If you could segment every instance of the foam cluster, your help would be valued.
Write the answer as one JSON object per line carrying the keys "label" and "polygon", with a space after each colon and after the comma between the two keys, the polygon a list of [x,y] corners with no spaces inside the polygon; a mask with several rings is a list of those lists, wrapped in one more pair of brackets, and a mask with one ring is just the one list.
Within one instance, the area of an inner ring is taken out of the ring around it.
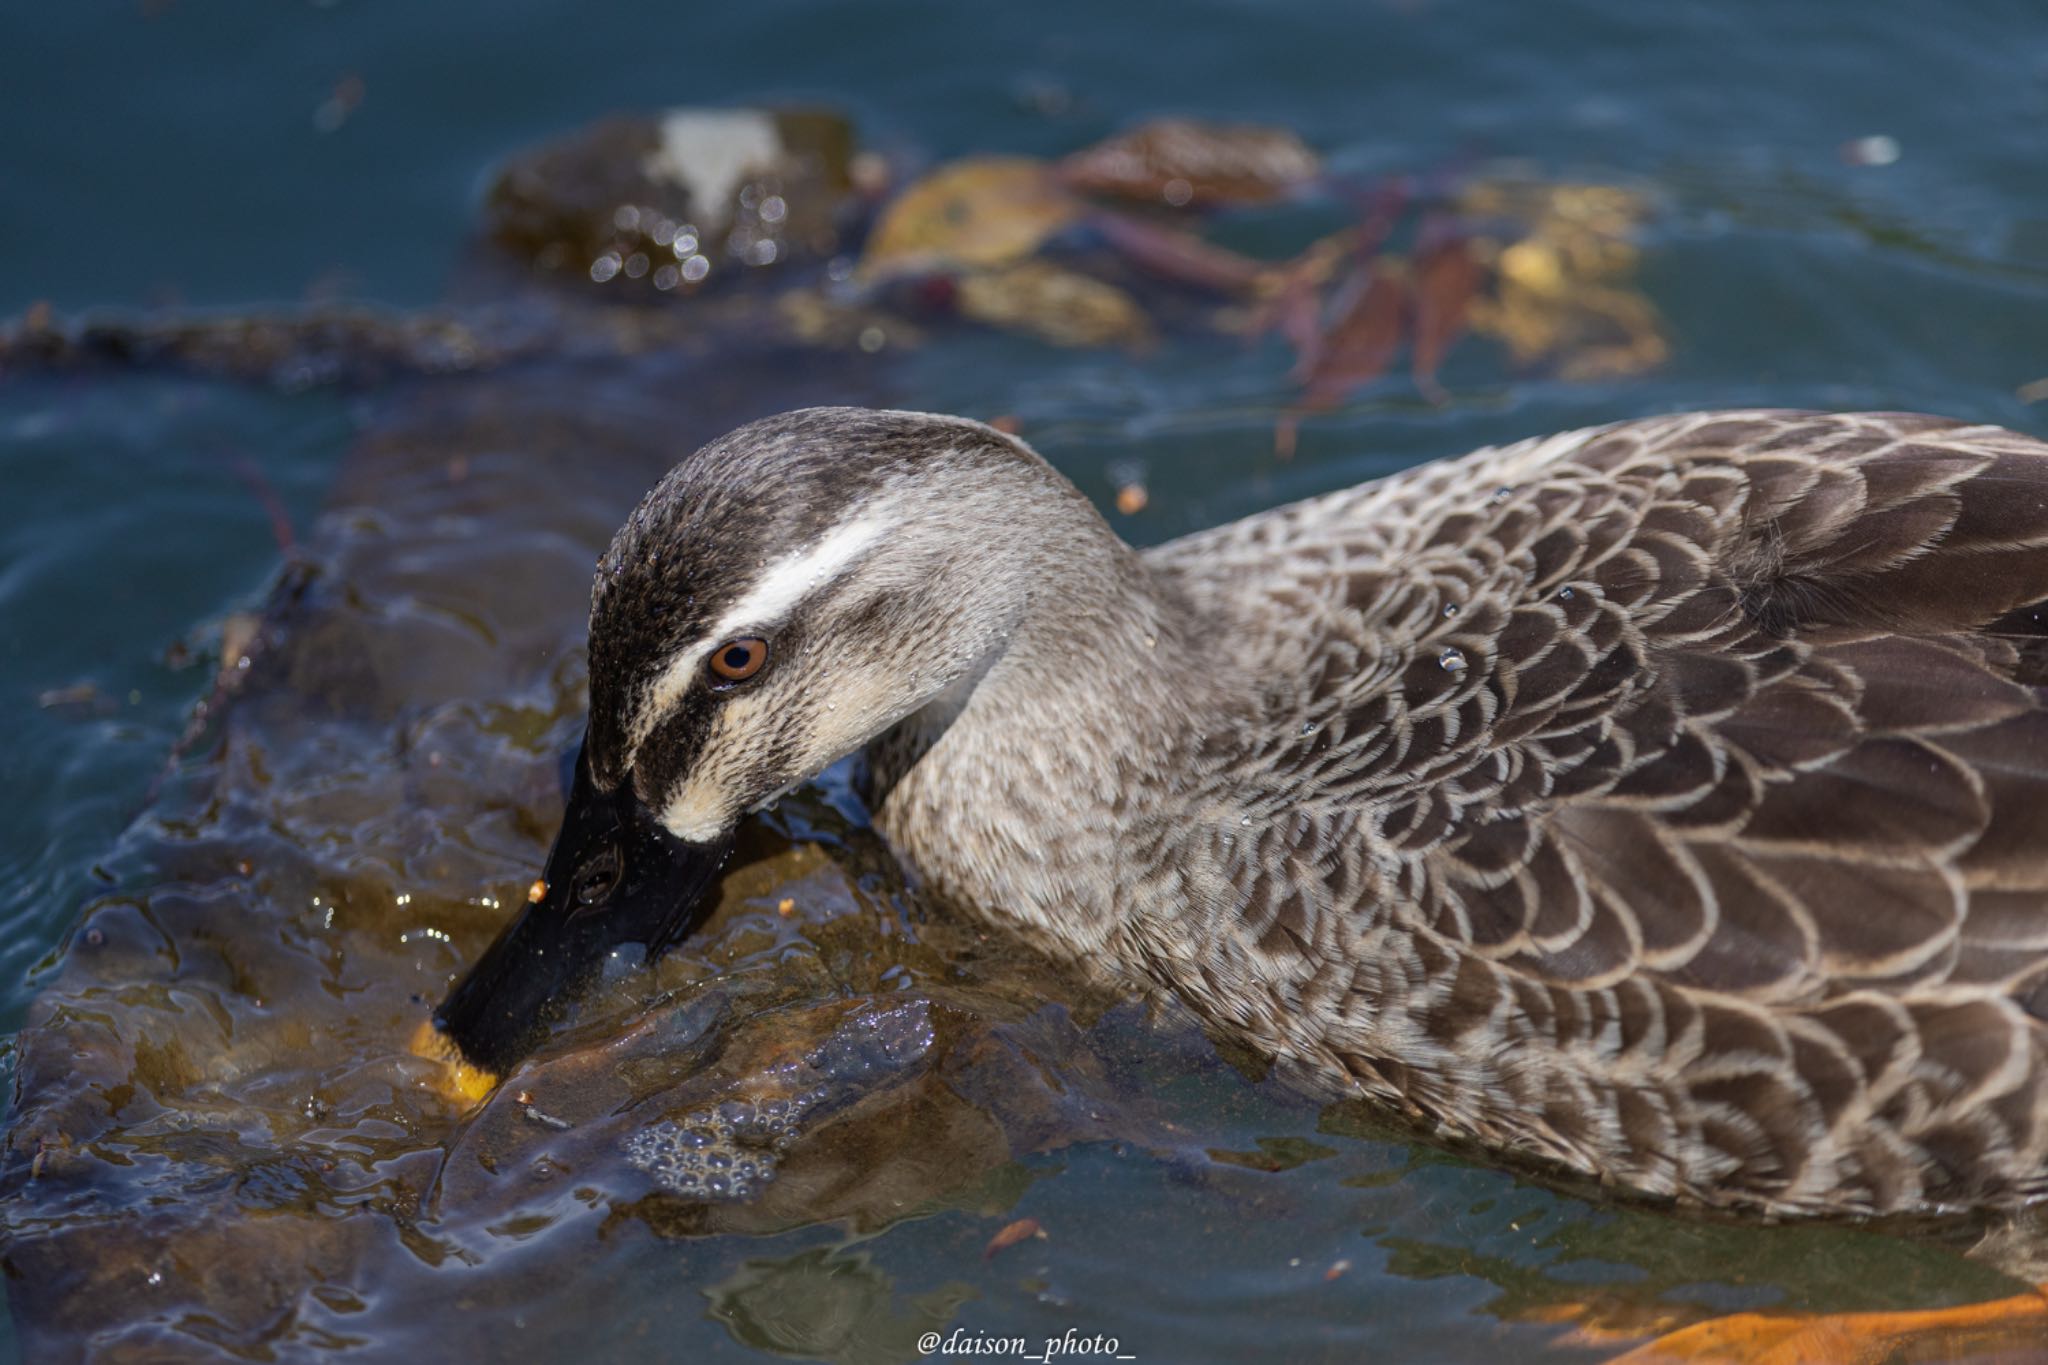
{"label": "foam cluster", "polygon": [[811,1091],[785,1098],[726,1102],[648,1127],[626,1141],[628,1158],[665,1190],[686,1197],[711,1201],[747,1199],[775,1176],[779,1157],[794,1140],[804,1115],[823,1099],[822,1091]]}
{"label": "foam cluster", "polygon": [[649,1126],[627,1139],[623,1147],[629,1160],[669,1193],[705,1201],[747,1200],[775,1176],[780,1159],[801,1132],[806,1120],[840,1108],[877,1083],[923,1060],[936,1040],[927,1001],[913,1000],[856,1012],[799,1063],[783,1072],[784,1083],[809,1081],[808,1088],[772,1098],[727,1101]]}

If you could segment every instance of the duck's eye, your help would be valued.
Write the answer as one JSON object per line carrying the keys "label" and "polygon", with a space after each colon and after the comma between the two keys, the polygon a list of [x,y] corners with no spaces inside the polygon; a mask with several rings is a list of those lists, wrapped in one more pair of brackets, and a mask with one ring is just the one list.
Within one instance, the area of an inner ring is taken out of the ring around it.
{"label": "duck's eye", "polygon": [[728,641],[716,647],[710,654],[708,666],[716,678],[725,682],[743,682],[757,675],[768,660],[769,645],[764,639],[749,637]]}

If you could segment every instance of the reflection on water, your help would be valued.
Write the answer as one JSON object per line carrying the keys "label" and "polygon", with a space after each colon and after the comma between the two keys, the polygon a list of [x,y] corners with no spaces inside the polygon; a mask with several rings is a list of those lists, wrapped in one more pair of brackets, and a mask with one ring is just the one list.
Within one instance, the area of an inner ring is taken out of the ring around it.
{"label": "reflection on water", "polygon": [[706,1289],[711,1314],[741,1343],[783,1355],[855,1365],[880,1365],[916,1358],[920,1338],[949,1329],[960,1309],[977,1293],[969,1284],[953,1284],[898,1301],[890,1276],[859,1251],[816,1247],[780,1260],[750,1260],[729,1278]]}

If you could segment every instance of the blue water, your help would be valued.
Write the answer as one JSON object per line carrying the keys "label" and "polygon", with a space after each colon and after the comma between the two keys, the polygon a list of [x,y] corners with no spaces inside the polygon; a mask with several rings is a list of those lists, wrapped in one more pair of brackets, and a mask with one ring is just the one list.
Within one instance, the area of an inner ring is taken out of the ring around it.
{"label": "blue water", "polygon": [[[1543,176],[1626,182],[1660,207],[1645,233],[1638,285],[1668,320],[1674,353],[1654,374],[1590,384],[1512,372],[1476,344],[1453,355],[1440,408],[1390,377],[1309,426],[1291,465],[1269,458],[1271,421],[1289,397],[1282,350],[1170,342],[1149,356],[1057,351],[1016,337],[972,333],[906,359],[893,381],[918,407],[1017,416],[1038,448],[1105,502],[1115,460],[1143,463],[1151,505],[1118,526],[1146,542],[1488,442],[1653,411],[1752,404],[1926,409],[2048,434],[2048,408],[2020,391],[2048,374],[2048,14],[2039,5],[1465,0],[1300,3],[568,5],[525,0],[421,5],[153,2],[16,8],[0,20],[0,313],[47,301],[60,316],[358,301],[409,311],[441,302],[471,247],[480,186],[512,151],[617,109],[798,101],[843,109],[871,142],[931,161],[986,150],[1055,155],[1160,112],[1286,124],[1359,179],[1483,158],[1519,158]],[[272,520],[245,470],[255,468],[302,531],[373,413],[362,394],[279,394],[155,374],[0,377],[0,791],[0,1029],[11,1037],[81,905],[98,891],[214,672],[210,645],[223,618],[259,605],[281,562]],[[1321,1313],[1258,1278],[1285,1263],[1284,1223],[1189,1254],[1171,1280],[1073,1256],[1053,1278],[1127,1277],[1140,1359],[1254,1354],[1269,1319],[1299,1326]],[[1412,1251],[1411,1230],[1363,1216],[1344,1241],[1286,1254],[1351,1262],[1338,1321],[1410,1315],[1409,1346],[1451,1358],[1484,1354],[1502,1276]],[[1085,1149],[1051,1179],[1042,1216],[1100,1255],[1182,1194],[1157,1168],[1125,1172],[1104,1149]],[[1417,1197],[1426,1223],[1476,1219],[1452,1241],[1509,1256],[1528,1236],[1492,1227],[1494,1199],[1527,1198],[1538,1220],[1604,1227],[1601,1214],[1468,1170]],[[908,1275],[980,1244],[931,1220],[862,1251]],[[1846,1233],[1781,1259],[1822,1261],[1815,1283],[1855,1280],[1864,1241]],[[1276,1219],[1342,1190],[1313,1163],[1285,1176]],[[1277,254],[1302,234],[1285,216],[1237,229],[1236,245]],[[1897,141],[1895,163],[1850,165],[1842,144],[1878,134]],[[1738,1272],[1702,1251],[1701,1281],[1742,1304]],[[1232,1328],[1191,1339],[1169,1327],[1200,1303]],[[730,1345],[693,1293],[670,1322]],[[1228,1201],[1157,1229],[1170,1238],[1241,1208]]]}

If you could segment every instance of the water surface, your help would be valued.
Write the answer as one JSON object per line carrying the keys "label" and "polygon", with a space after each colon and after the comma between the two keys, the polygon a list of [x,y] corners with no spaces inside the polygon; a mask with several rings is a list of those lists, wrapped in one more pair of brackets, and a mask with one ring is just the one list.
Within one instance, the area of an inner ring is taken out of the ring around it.
{"label": "water surface", "polygon": [[[478,187],[516,149],[620,108],[800,100],[846,110],[870,142],[910,162],[988,151],[1056,155],[1160,112],[1291,126],[1354,179],[1514,159],[1535,176],[1626,185],[1653,205],[1635,282],[1666,320],[1671,358],[1651,373],[1585,383],[1514,367],[1482,341],[1452,352],[1439,405],[1393,374],[1307,424],[1292,462],[1273,456],[1273,422],[1292,397],[1284,348],[1170,333],[1150,351],[1074,350],[962,327],[923,349],[825,357],[747,338],[707,355],[543,357],[508,375],[287,392],[148,371],[0,375],[0,718],[11,741],[0,753],[0,1026],[13,1038],[40,994],[83,1032],[75,1077],[48,1055],[15,1078],[97,1145],[50,1159],[76,1195],[18,1203],[9,1291],[42,1346],[101,1354],[679,1356],[908,1360],[923,1331],[1113,1334],[1138,1360],[1599,1358],[1617,1347],[1571,1333],[1591,1321],[1627,1340],[1716,1310],[1901,1308],[1997,1297],[2015,1282],[1954,1254],[1953,1237],[1704,1223],[1556,1190],[1418,1145],[1371,1116],[1308,1104],[1216,1055],[1187,1020],[1097,997],[904,888],[839,786],[807,793],[758,831],[707,943],[612,992],[613,1011],[474,1119],[460,1121],[394,1045],[531,879],[559,806],[554,763],[579,726],[578,622],[593,550],[665,463],[739,419],[794,403],[848,398],[1015,419],[1035,446],[1107,507],[1136,469],[1150,497],[1116,525],[1141,544],[1493,441],[1662,410],[1755,404],[1926,409],[2048,434],[2024,386],[2048,376],[2048,18],[2029,5],[1528,5],[1499,0],[1142,6],[770,5],[165,4],[46,7],[6,21],[0,309],[132,313],[358,301],[405,311],[498,298],[503,280],[474,274]],[[623,1154],[635,1125],[684,1117],[795,1062],[828,1099],[763,1201],[703,1204],[667,1191]],[[1328,206],[1242,216],[1218,228],[1240,250],[1280,256],[1342,216]],[[259,616],[281,633],[209,725],[193,718]],[[991,1238],[1025,1217],[1045,1233],[990,1252]],[[1843,146],[1881,135],[1898,151],[1879,165]]]}

